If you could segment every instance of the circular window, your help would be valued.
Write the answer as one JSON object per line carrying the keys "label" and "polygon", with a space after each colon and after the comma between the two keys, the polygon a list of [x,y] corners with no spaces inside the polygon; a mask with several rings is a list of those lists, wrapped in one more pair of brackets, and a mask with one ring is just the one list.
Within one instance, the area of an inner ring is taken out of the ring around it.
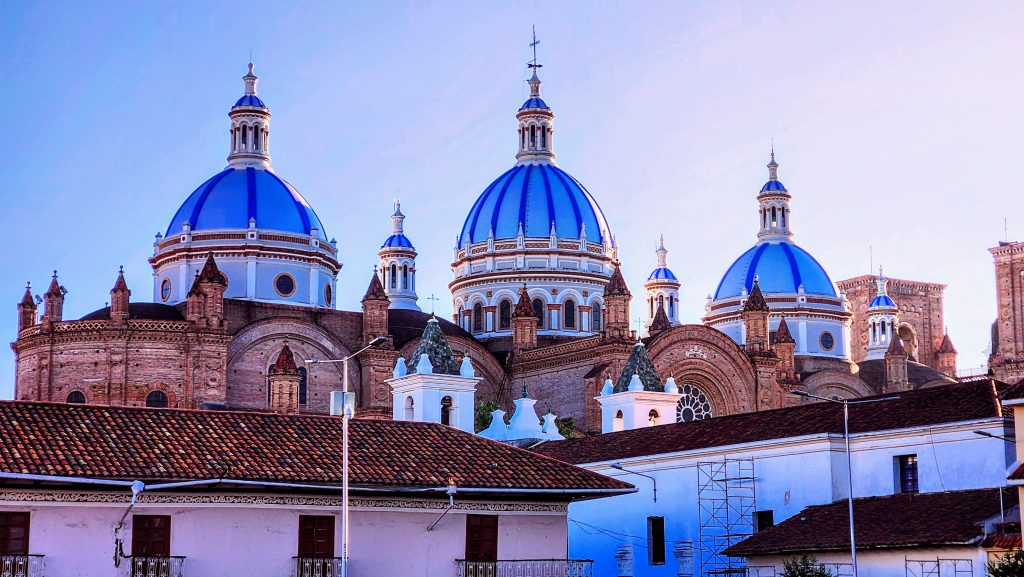
{"label": "circular window", "polygon": [[274,284],[275,289],[278,294],[283,297],[290,297],[295,291],[295,281],[293,277],[285,272],[276,277]]}
{"label": "circular window", "polygon": [[170,298],[172,287],[170,279],[165,278],[162,282],[160,286],[160,295],[162,300],[166,301]]}
{"label": "circular window", "polygon": [[712,417],[712,412],[710,402],[705,393],[697,387],[693,385],[685,384],[680,391],[683,395],[677,404],[677,422],[686,422],[705,419]]}
{"label": "circular window", "polygon": [[835,344],[834,336],[829,332],[822,332],[819,338],[819,342],[822,349],[826,351],[830,351],[834,348]]}
{"label": "circular window", "polygon": [[324,298],[326,306],[331,306],[332,304],[333,292],[332,287],[330,283],[325,285],[324,292]]}

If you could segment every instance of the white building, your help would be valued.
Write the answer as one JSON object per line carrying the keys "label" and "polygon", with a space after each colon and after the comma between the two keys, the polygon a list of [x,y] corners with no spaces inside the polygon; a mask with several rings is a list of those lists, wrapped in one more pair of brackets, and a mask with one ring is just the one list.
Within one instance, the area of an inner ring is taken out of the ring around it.
{"label": "white building", "polygon": [[[783,409],[641,428],[540,445],[537,452],[636,484],[638,492],[598,503],[577,503],[570,506],[569,524],[570,555],[595,559],[595,575],[660,576],[704,575],[711,570],[742,566],[742,560],[726,556],[725,550],[760,530],[794,516],[807,507],[846,499],[849,494],[841,406],[819,403]],[[1005,484],[1005,469],[1012,459],[1003,440],[977,435],[975,431],[1004,436],[1011,428],[999,409],[991,382],[952,385],[899,393],[898,399],[851,406],[850,425],[855,497],[882,496],[905,492],[931,492],[999,487]],[[902,564],[890,574],[905,574]],[[850,556],[834,556],[848,565]]]}

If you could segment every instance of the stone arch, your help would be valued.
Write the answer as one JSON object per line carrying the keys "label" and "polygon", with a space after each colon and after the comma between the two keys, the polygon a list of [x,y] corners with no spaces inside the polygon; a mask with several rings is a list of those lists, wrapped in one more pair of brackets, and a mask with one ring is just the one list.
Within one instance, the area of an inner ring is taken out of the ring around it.
{"label": "stone arch", "polygon": [[[267,403],[267,369],[276,359],[286,341],[299,363],[313,359],[338,359],[346,357],[352,352],[319,326],[294,319],[268,319],[247,326],[235,336],[228,348],[227,377],[228,386],[227,399],[229,406],[248,408],[265,408]],[[307,412],[325,413],[329,411],[329,391],[342,389],[342,364],[307,365],[307,402],[305,408]],[[357,358],[349,363],[349,389],[357,393],[357,406],[360,401],[361,381],[360,377],[361,369]]]}
{"label": "stone arch", "polygon": [[648,352],[659,374],[664,379],[672,375],[680,387],[687,383],[696,385],[706,394],[712,404],[712,413],[717,416],[746,412],[755,410],[756,373],[748,357],[731,338],[716,329],[702,325],[689,324],[675,327],[658,334],[649,344]]}
{"label": "stone arch", "polygon": [[802,381],[808,393],[828,398],[835,396],[843,399],[857,398],[877,394],[867,383],[852,373],[835,370],[823,370],[812,374]]}

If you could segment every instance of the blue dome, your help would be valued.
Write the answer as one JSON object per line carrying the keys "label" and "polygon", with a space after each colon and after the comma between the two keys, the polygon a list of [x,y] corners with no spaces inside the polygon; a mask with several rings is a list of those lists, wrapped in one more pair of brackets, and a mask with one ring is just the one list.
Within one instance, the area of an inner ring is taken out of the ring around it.
{"label": "blue dome", "polygon": [[648,280],[666,280],[677,281],[678,279],[670,269],[666,267],[658,267],[649,275]]}
{"label": "blue dome", "polygon": [[895,308],[896,306],[893,300],[887,295],[878,295],[873,299],[869,305],[869,308],[886,307]]}
{"label": "blue dome", "polygon": [[389,236],[381,246],[381,248],[393,247],[398,248],[407,248],[411,249],[414,248],[410,240],[403,234],[394,234]]}
{"label": "blue dome", "polygon": [[523,104],[519,110],[523,110],[533,108],[550,109],[548,105],[542,99],[538,97],[534,97],[529,99]]}
{"label": "blue dome", "polygon": [[765,183],[760,192],[788,192],[784,185],[780,181],[776,180],[770,180]]}
{"label": "blue dome", "polygon": [[319,229],[316,235],[322,240],[327,239],[322,223],[301,194],[285,181],[269,170],[251,167],[239,168],[229,167],[206,181],[189,196],[177,211],[167,230],[167,236],[179,233],[187,221],[193,230],[236,229],[248,229],[250,218],[254,218],[258,228],[310,235],[313,228]]}
{"label": "blue dome", "polygon": [[496,240],[517,238],[520,223],[523,223],[525,237],[549,237],[553,220],[557,236],[561,238],[579,238],[584,224],[587,239],[592,242],[603,242],[605,233],[610,235],[610,228],[599,206],[582,184],[560,168],[549,164],[515,166],[495,180],[477,199],[467,217],[459,238],[459,246],[486,240],[491,229]]}
{"label": "blue dome", "polygon": [[718,286],[714,299],[718,300],[740,296],[743,289],[752,290],[754,276],[759,277],[759,286],[764,293],[794,294],[802,283],[807,294],[837,297],[833,284],[823,267],[806,251],[794,244],[787,242],[768,242],[757,244],[742,255],[731,265]]}
{"label": "blue dome", "polygon": [[233,108],[237,107],[246,106],[257,107],[266,109],[267,107],[260,98],[254,95],[243,95],[235,104]]}

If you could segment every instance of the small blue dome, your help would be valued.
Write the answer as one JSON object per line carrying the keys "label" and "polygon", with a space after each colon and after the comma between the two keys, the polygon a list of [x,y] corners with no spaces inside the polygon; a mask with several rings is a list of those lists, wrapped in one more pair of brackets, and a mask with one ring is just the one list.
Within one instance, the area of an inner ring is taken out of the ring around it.
{"label": "small blue dome", "polygon": [[807,252],[798,246],[789,242],[767,242],[757,244],[742,255],[732,264],[722,279],[715,293],[714,300],[726,299],[740,296],[743,289],[752,290],[754,276],[758,276],[760,289],[765,293],[795,294],[802,283],[806,294],[837,297],[833,284],[823,267]]}
{"label": "small blue dome", "polygon": [[267,107],[260,98],[254,95],[243,95],[235,104],[233,108],[244,106],[257,107],[266,109]]}
{"label": "small blue dome", "polygon": [[604,235],[610,235],[610,228],[598,204],[582,184],[560,168],[549,164],[517,165],[496,179],[476,200],[465,221],[459,240],[459,246],[486,240],[491,229],[496,239],[516,239],[521,222],[526,237],[548,237],[554,220],[556,235],[561,238],[579,238],[585,224],[586,239],[592,242],[604,242]]}
{"label": "small blue dome", "polygon": [[765,183],[760,192],[788,192],[784,185],[780,181],[776,180],[770,180]]}
{"label": "small blue dome", "polygon": [[190,224],[192,230],[237,229],[248,229],[250,219],[254,218],[258,228],[301,234],[312,234],[312,229],[317,228],[316,236],[326,241],[327,237],[322,224],[313,210],[297,190],[270,170],[252,167],[238,168],[229,167],[205,182],[188,197],[178,210],[167,229],[167,236],[179,233],[186,222]]}
{"label": "small blue dome", "polygon": [[871,302],[868,308],[884,307],[895,308],[896,306],[893,300],[887,295],[877,295]]}
{"label": "small blue dome", "polygon": [[538,97],[534,97],[529,99],[523,104],[519,110],[531,109],[532,108],[546,109],[550,109],[548,105],[542,99]]}
{"label": "small blue dome", "polygon": [[666,267],[658,267],[649,275],[648,280],[666,280],[677,281],[678,279],[670,269]]}
{"label": "small blue dome", "polygon": [[414,248],[410,240],[403,234],[394,234],[389,236],[381,246],[381,248],[393,247],[396,248],[407,248],[411,249]]}

